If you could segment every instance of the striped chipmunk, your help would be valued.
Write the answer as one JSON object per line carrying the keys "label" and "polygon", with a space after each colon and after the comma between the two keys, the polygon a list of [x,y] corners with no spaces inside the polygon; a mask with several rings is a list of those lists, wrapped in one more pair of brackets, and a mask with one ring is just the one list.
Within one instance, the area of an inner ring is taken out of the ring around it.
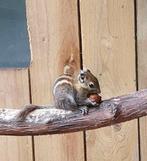
{"label": "striped chipmunk", "polygon": [[[96,77],[87,69],[80,70],[80,72],[76,75],[75,76],[74,68],[72,65],[68,64],[64,66],[64,70],[63,74],[58,77],[55,81],[53,88],[53,94],[54,98],[55,108],[60,109],[69,110],[71,111],[80,110],[83,115],[88,114],[88,110],[89,106],[93,106],[98,105],[101,101],[101,96],[99,96],[100,92],[101,92],[100,88],[99,83]],[[24,121],[28,114],[37,109],[44,108],[46,107],[42,107],[34,105],[29,105],[27,106],[21,110],[17,117],[17,121]]]}
{"label": "striped chipmunk", "polygon": [[74,76],[74,73],[72,67],[73,66],[67,65],[64,68],[64,74],[60,76],[59,77],[55,82],[53,90],[54,100],[56,108],[74,111],[79,109],[83,114],[87,114],[88,112],[88,106],[94,106],[99,104],[101,100],[101,98],[99,95],[101,91],[100,88],[99,83],[96,77],[87,69],[80,70],[79,74],[76,76]]}

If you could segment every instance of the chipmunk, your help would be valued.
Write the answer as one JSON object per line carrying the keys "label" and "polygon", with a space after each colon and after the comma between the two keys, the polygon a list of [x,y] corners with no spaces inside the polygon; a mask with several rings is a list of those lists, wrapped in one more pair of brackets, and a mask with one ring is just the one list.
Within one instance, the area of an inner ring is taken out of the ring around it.
{"label": "chipmunk", "polygon": [[77,77],[73,77],[73,72],[71,75],[69,71],[64,70],[64,74],[62,75],[55,81],[53,93],[54,95],[55,106],[58,108],[68,110],[73,110],[71,111],[77,110],[77,107],[80,106],[82,107],[80,109],[84,115],[85,114],[88,112],[88,106],[92,106],[97,104],[96,100],[95,102],[94,102],[89,99],[89,96],[92,94],[98,94],[101,92],[100,89],[99,83],[96,77],[87,69],[83,70],[81,70]]}
{"label": "chipmunk", "polygon": [[[80,109],[79,109],[82,113],[83,114],[87,114],[88,112],[88,106],[93,106],[99,104],[95,101],[91,101],[88,97],[91,95],[89,94],[98,94],[101,92],[98,80],[97,79],[88,69],[82,70],[81,70],[77,76],[74,76],[74,71],[72,67],[68,65],[67,64],[64,68],[64,73],[56,79],[54,84],[53,91],[55,107],[61,109],[63,109],[73,111],[78,110],[79,105],[80,107]],[[30,105],[26,107],[18,114],[17,120],[22,121],[26,118],[29,113],[37,109],[44,108],[46,107],[41,107],[33,105]]]}

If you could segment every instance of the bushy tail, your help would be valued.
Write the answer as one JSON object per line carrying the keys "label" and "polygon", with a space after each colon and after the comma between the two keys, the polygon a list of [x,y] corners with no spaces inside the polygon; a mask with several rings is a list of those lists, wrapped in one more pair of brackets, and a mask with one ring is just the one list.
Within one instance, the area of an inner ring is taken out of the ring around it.
{"label": "bushy tail", "polygon": [[76,63],[73,57],[73,53],[65,64],[64,69],[64,73],[65,75],[69,75],[72,76],[74,74],[76,66]]}

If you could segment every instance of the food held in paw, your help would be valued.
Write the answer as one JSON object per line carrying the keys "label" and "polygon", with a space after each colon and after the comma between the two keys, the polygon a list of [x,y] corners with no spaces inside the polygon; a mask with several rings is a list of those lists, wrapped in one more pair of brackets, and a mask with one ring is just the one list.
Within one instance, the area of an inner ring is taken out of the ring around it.
{"label": "food held in paw", "polygon": [[90,93],[89,98],[92,102],[100,103],[101,101],[101,96],[100,96],[97,94],[91,94]]}

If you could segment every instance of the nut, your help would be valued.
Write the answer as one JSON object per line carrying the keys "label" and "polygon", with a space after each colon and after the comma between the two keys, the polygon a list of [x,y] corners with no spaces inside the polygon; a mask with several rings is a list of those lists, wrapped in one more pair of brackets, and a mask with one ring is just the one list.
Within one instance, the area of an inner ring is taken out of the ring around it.
{"label": "nut", "polygon": [[97,94],[91,94],[90,93],[89,98],[92,102],[100,103],[101,101],[101,96],[100,96]]}

